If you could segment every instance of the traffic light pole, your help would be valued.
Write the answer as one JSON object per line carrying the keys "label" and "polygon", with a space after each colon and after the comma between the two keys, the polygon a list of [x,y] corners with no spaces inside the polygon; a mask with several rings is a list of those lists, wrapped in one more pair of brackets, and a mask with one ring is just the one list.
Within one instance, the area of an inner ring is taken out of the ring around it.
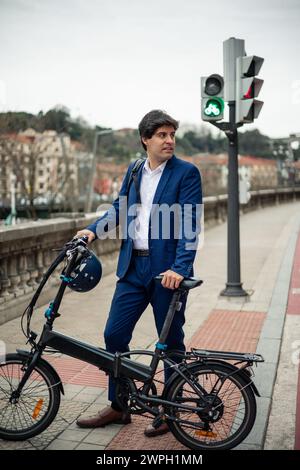
{"label": "traffic light pole", "polygon": [[[238,128],[245,123],[253,122],[257,118],[264,102],[256,100],[264,81],[256,77],[265,59],[258,56],[247,56],[245,50],[245,40],[232,37],[223,42],[223,71],[224,77],[214,74],[207,77],[201,77],[201,115],[203,120],[207,121],[225,133],[228,139],[229,146],[228,155],[228,197],[227,212],[228,216],[227,271],[227,281],[225,289],[219,294],[223,296],[234,297],[243,297],[249,295],[242,287],[240,272],[240,257],[239,194],[238,153]],[[229,122],[220,122],[223,118],[223,107],[219,105],[220,98],[229,105]]]}
{"label": "traffic light pole", "polygon": [[229,142],[228,157],[228,216],[227,235],[228,239],[227,248],[228,252],[227,261],[227,281],[225,289],[221,293],[222,296],[230,296],[234,297],[247,296],[247,292],[242,287],[240,272],[240,234],[239,211],[239,185],[238,162],[238,136],[237,127],[235,123],[235,109],[236,103],[233,101],[228,103],[229,107],[229,118],[230,130],[226,134]]}
{"label": "traffic light pole", "polygon": [[240,239],[239,216],[239,186],[238,163],[238,135],[237,128],[243,124],[235,124],[235,101],[229,101],[229,122],[221,123],[211,123],[225,132],[229,142],[228,153],[228,198],[227,215],[228,213],[227,234],[228,239],[227,248],[227,281],[225,289],[221,291],[220,296],[237,297],[243,297],[249,295],[242,287],[240,272]]}

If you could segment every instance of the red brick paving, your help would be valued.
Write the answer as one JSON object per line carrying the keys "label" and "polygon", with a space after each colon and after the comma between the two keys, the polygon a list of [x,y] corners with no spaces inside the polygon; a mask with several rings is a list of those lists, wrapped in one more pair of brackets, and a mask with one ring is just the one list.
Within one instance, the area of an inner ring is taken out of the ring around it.
{"label": "red brick paving", "polygon": [[188,346],[204,349],[212,349],[228,351],[247,352],[255,352],[261,329],[266,313],[262,312],[253,312],[221,310],[213,310],[207,319],[193,336]]}
{"label": "red brick paving", "polygon": [[101,371],[96,367],[79,360],[65,356],[57,357],[50,357],[46,355],[45,357],[54,367],[58,373],[61,379],[64,384],[72,384],[88,386],[100,387],[107,388],[107,377],[105,373]]}

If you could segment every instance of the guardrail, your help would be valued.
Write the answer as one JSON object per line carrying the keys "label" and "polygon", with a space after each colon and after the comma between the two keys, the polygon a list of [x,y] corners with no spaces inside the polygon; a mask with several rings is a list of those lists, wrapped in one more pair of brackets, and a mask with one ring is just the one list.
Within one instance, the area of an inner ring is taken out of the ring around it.
{"label": "guardrail", "polygon": [[[96,214],[89,215],[72,219],[63,217],[49,220],[35,221],[10,227],[0,227],[0,324],[21,315],[37,287],[44,273],[57,254],[51,250],[61,247],[65,242],[73,237],[76,232],[95,220]],[[241,212],[246,212],[267,206],[295,200],[300,198],[300,188],[281,188],[251,191],[251,198],[248,204],[241,207]],[[225,221],[227,216],[227,195],[204,197],[204,212],[205,226],[209,227]],[[101,258],[104,274],[111,272],[115,269],[117,255],[120,244],[119,240],[106,239],[93,244],[93,249]],[[47,303],[52,297],[59,282],[60,267],[51,278],[39,300],[39,305]]]}

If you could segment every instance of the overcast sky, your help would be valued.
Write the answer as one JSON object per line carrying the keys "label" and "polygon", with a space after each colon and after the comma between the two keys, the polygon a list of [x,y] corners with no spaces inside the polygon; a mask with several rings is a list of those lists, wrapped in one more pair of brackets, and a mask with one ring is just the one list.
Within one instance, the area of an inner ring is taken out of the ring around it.
{"label": "overcast sky", "polygon": [[[151,109],[158,108],[166,110],[183,123],[201,124],[200,109],[200,76],[223,72],[222,42],[232,36],[245,40],[247,54],[263,56],[266,60],[259,75],[266,81],[259,96],[265,103],[255,126],[272,137],[285,136],[292,132],[300,132],[300,0],[215,0],[211,1],[195,0],[0,0],[0,111],[21,110],[36,113],[40,110],[46,111],[59,103],[69,107],[73,116],[81,115],[89,122],[116,128],[137,126],[142,116]],[[251,124],[243,127],[251,130]]]}

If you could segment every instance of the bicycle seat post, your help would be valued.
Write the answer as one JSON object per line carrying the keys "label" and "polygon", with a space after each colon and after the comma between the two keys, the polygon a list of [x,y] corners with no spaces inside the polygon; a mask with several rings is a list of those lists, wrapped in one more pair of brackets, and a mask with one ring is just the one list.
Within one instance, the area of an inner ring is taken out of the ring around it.
{"label": "bicycle seat post", "polygon": [[[152,371],[153,377],[158,365],[160,358],[162,350],[163,352],[167,348],[166,341],[173,319],[176,311],[178,307],[178,305],[181,295],[185,291],[181,287],[175,290],[171,300],[165,320],[163,325],[162,330],[155,349],[155,354],[152,358],[150,365]],[[143,388],[143,393],[147,394],[150,388],[150,384],[145,384]]]}
{"label": "bicycle seat post", "polygon": [[159,344],[164,345],[166,341],[169,332],[174,316],[177,309],[179,310],[178,305],[181,295],[183,292],[183,290],[179,288],[174,293],[171,300],[169,307],[161,333],[158,342]]}

